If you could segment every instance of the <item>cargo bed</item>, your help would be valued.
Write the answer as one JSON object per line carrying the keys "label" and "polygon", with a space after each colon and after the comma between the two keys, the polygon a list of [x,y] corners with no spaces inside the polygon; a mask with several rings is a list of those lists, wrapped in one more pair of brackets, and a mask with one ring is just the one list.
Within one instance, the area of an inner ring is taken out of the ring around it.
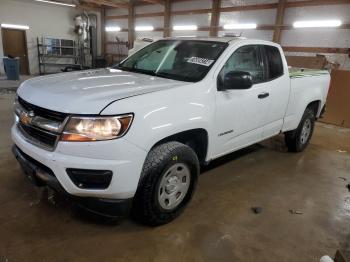
{"label": "cargo bed", "polygon": [[326,75],[330,73],[326,70],[314,69],[309,69],[293,67],[289,67],[289,74],[290,78],[294,78],[309,77],[311,76]]}

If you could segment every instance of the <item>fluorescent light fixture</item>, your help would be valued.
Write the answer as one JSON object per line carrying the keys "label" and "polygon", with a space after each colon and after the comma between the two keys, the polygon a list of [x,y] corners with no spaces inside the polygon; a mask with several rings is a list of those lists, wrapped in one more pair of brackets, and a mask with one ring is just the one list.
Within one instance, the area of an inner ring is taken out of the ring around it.
{"label": "fluorescent light fixture", "polygon": [[76,7],[76,5],[72,4],[65,3],[53,1],[43,0],[36,0],[34,1],[46,3],[59,5],[72,7]]}
{"label": "fluorescent light fixture", "polygon": [[173,30],[178,31],[191,31],[196,30],[199,28],[195,25],[180,25],[176,26],[173,26]]}
{"label": "fluorescent light fixture", "polygon": [[22,25],[8,24],[1,24],[1,27],[4,28],[15,29],[19,29],[28,30],[29,28],[30,27],[26,25]]}
{"label": "fluorescent light fixture", "polygon": [[152,26],[136,26],[135,29],[137,31],[153,31],[154,29],[154,27]]}
{"label": "fluorescent light fixture", "polygon": [[226,24],[224,25],[224,29],[255,29],[257,28],[257,24],[253,23],[239,23],[235,24]]}
{"label": "fluorescent light fixture", "polygon": [[117,26],[107,26],[106,28],[105,26],[105,31],[108,32],[117,32],[121,31],[121,28]]}
{"label": "fluorescent light fixture", "polygon": [[337,27],[341,25],[343,23],[339,20],[313,20],[315,21],[309,20],[311,21],[297,21],[293,23],[293,27],[296,28],[306,28],[323,27]]}

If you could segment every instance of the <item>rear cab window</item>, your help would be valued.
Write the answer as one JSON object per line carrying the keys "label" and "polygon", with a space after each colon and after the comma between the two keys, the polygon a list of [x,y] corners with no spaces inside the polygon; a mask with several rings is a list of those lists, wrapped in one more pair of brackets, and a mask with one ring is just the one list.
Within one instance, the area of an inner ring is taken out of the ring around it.
{"label": "rear cab window", "polygon": [[278,48],[274,46],[263,45],[262,47],[264,55],[265,55],[265,64],[267,73],[266,76],[266,81],[270,81],[275,79],[278,78],[284,74],[283,62],[282,59],[281,54]]}

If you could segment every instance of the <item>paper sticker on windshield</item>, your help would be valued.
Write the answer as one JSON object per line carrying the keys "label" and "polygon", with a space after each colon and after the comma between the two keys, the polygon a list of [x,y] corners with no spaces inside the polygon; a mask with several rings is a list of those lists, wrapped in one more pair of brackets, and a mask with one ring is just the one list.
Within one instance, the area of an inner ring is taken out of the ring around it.
{"label": "paper sticker on windshield", "polygon": [[191,57],[186,61],[189,63],[197,64],[205,66],[207,66],[207,67],[211,65],[214,61],[214,60],[209,59],[205,58],[195,57]]}

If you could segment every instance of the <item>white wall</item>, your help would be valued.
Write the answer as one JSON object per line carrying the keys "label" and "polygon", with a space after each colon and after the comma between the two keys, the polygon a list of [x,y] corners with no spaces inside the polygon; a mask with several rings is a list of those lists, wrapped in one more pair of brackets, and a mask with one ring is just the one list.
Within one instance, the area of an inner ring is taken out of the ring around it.
{"label": "white wall", "polygon": [[[326,29],[299,29],[283,30],[281,39],[282,45],[289,46],[338,47],[343,48],[350,47],[350,29]],[[350,24],[350,4],[344,5],[313,6],[298,8],[287,8],[285,14],[285,19],[284,24],[290,25],[297,20],[306,20],[339,19],[346,23]],[[220,18],[220,26],[230,23],[256,23],[259,25],[274,25],[276,17],[276,9],[233,12],[222,12]],[[199,27],[208,27],[210,23],[211,14],[195,14],[191,15],[176,15],[172,17],[172,25],[176,25],[195,24]],[[227,30],[218,32],[219,36],[229,33],[241,34],[246,37],[251,38],[262,39],[271,41],[273,37],[273,30]],[[172,4],[172,11],[176,11],[194,9],[210,9],[212,4],[212,0],[192,0],[194,1],[178,2]],[[269,3],[278,3],[278,0],[222,0],[222,7]],[[325,54],[330,61],[339,63],[343,69],[350,69],[350,59],[347,55],[337,54]],[[136,25],[152,25],[155,27],[163,27],[163,17],[156,17],[152,18],[140,18],[136,19]],[[136,13],[143,13],[160,12],[164,10],[164,7],[160,5],[145,5],[136,7]],[[204,31],[173,31],[170,35],[175,36],[193,35],[196,36],[208,36],[210,32]],[[107,21],[109,25],[116,25],[122,28],[128,28],[128,23],[127,19]],[[154,36],[157,37],[162,36],[162,32],[141,32],[136,34],[137,37],[146,36],[150,37]],[[129,12],[125,9],[119,9],[113,10],[111,9],[107,11],[107,15],[124,15]],[[127,41],[128,36],[127,32],[122,32],[118,33],[108,33],[109,38],[112,39],[117,36]],[[306,55],[313,56],[316,54],[310,53],[288,53],[295,55]],[[299,0],[287,0],[290,1],[301,1]]]}
{"label": "white wall", "polygon": [[[74,23],[73,19],[75,15],[81,12],[81,11],[74,8],[50,4],[41,3],[30,0],[0,0],[0,23],[7,23],[14,24],[27,25],[31,28],[26,31],[28,52],[30,68],[30,74],[38,74],[38,64],[36,38],[44,36],[50,37],[76,40],[76,36],[73,31],[74,27]],[[99,54],[101,49],[100,42],[101,36],[99,28],[100,24],[100,13],[94,13],[98,15],[98,52]],[[0,39],[0,58],[3,57],[2,39]],[[3,73],[3,67],[2,60],[1,58],[0,67]]]}
{"label": "white wall", "polygon": [[[350,48],[350,29],[322,28],[306,28],[304,29],[298,29],[284,30],[282,34],[281,44],[287,46],[333,47],[346,48]],[[350,4],[345,5],[335,5],[291,8],[286,9],[285,16],[285,24],[293,24],[294,21],[299,20],[326,20],[339,19],[344,23],[350,24]],[[328,60],[334,62],[341,64],[341,69],[350,69],[350,59],[348,55],[344,54],[326,54]],[[300,55],[313,56],[316,54],[308,53],[287,53],[291,55]]]}

